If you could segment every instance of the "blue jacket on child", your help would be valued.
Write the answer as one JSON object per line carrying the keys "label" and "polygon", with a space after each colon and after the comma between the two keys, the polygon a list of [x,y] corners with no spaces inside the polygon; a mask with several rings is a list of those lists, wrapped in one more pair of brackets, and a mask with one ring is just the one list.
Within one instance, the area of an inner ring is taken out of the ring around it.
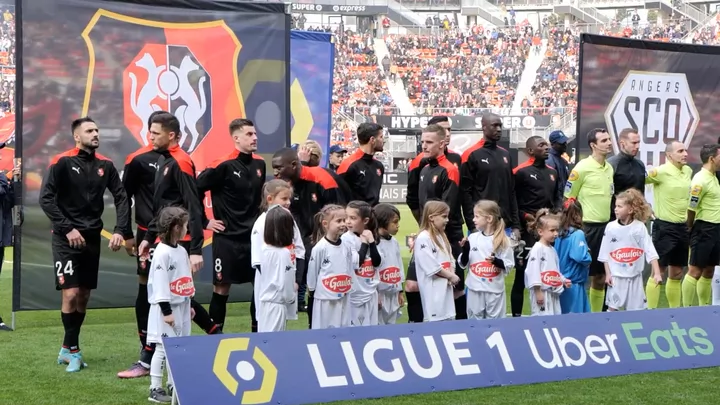
{"label": "blue jacket on child", "polygon": [[585,286],[589,273],[589,267],[592,260],[585,236],[582,230],[571,228],[565,233],[557,238],[554,245],[559,257],[559,263],[560,269],[564,277],[571,280],[572,284],[572,288],[566,288],[560,297],[561,309],[563,314],[568,313],[586,313],[590,312],[590,306]]}

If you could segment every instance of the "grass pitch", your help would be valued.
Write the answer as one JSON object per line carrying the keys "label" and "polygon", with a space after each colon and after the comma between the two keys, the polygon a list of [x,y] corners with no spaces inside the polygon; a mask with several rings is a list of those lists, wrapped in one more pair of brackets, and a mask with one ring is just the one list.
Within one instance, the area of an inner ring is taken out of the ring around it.
{"label": "grass pitch", "polygon": [[[20,312],[17,317],[17,332],[0,334],[0,363],[2,367],[0,382],[0,405],[132,405],[147,404],[148,378],[133,380],[118,380],[115,374],[137,360],[138,348],[134,309],[90,310],[81,335],[81,346],[90,368],[71,375],[55,363],[63,332],[58,311]],[[430,405],[465,404],[516,405],[524,403],[541,404],[591,405],[642,404],[654,405],[675,403],[704,405],[714,402],[718,395],[717,381],[720,377],[720,368],[701,369],[521,386],[491,388],[368,400],[352,401],[356,405]],[[225,332],[232,333],[250,332],[249,304],[244,303],[229,305]],[[0,312],[9,322],[11,303],[11,264],[6,263],[0,276]],[[401,234],[397,236],[402,246],[406,234],[414,232],[416,227],[409,210],[402,206]],[[29,256],[33,263],[50,263],[50,257],[30,250]],[[301,318],[289,324],[291,329],[305,329],[308,322],[302,313]],[[57,297],[59,307],[59,294],[42,286],[42,293]],[[507,289],[511,286],[513,279],[512,274],[507,281]],[[52,281],[51,268],[46,268],[47,276]],[[13,258],[9,248],[6,254],[7,261]],[[662,294],[661,306],[667,305]],[[202,334],[196,327],[193,334]],[[403,256],[409,257],[406,249]],[[34,288],[26,284],[23,288]]]}

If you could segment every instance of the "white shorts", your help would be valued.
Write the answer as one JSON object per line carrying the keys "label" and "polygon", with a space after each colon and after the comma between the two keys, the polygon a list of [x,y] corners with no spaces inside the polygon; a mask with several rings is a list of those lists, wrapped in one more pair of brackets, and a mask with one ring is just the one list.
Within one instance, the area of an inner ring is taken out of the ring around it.
{"label": "white shorts", "polygon": [[286,326],[288,306],[287,304],[282,304],[270,302],[260,301],[256,311],[256,316],[258,324],[258,332],[277,332],[286,330]]}
{"label": "white shorts", "polygon": [[386,290],[377,292],[380,305],[380,309],[378,311],[378,324],[382,325],[389,324],[395,324],[400,316],[399,293],[398,291]]}
{"label": "white shorts", "polygon": [[350,309],[348,295],[336,300],[328,300],[314,299],[312,317],[312,329],[320,329],[337,328],[350,326]]}
{"label": "white shorts", "polygon": [[356,304],[350,303],[350,326],[371,326],[378,325],[378,294],[376,293],[372,295],[370,300],[361,304]]}
{"label": "white shorts", "polygon": [[495,319],[504,318],[507,312],[506,295],[505,293],[496,293],[468,290],[467,293],[467,315],[468,319]]}
{"label": "white shorts", "polygon": [[629,311],[647,309],[647,302],[643,282],[642,275],[638,275],[631,278],[612,277],[613,286],[608,286],[606,294],[606,304],[610,309],[617,310],[624,309]]}
{"label": "white shorts", "polygon": [[162,343],[162,337],[190,336],[192,323],[191,318],[191,308],[190,299],[187,299],[183,304],[171,305],[172,312],[175,324],[173,328],[165,322],[163,315],[159,305],[155,304],[151,304],[148,318],[147,339],[147,343]]}
{"label": "white shorts", "polygon": [[720,266],[716,266],[714,272],[712,283],[712,305],[716,306],[720,304]]}
{"label": "white shorts", "polygon": [[531,310],[531,315],[534,316],[561,315],[560,295],[549,290],[545,290],[544,306],[540,308],[535,297],[535,289],[529,289],[530,294],[529,294]]}

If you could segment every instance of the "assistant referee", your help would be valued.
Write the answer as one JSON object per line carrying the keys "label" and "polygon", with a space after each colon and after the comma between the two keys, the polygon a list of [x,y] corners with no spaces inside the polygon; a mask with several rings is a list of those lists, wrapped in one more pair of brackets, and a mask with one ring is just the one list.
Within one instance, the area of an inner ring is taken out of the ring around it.
{"label": "assistant referee", "polygon": [[611,203],[614,192],[613,178],[614,173],[610,164],[606,162],[606,158],[612,149],[612,145],[609,133],[603,129],[592,129],[587,136],[587,141],[592,154],[578,163],[571,172],[565,187],[565,197],[569,199],[576,199],[581,205],[583,209],[583,230],[586,236],[592,259],[589,274],[591,278],[589,297],[592,312],[600,312],[603,308],[605,293],[605,272],[603,263],[598,261],[598,255],[606,226],[610,219],[611,213]]}
{"label": "assistant referee", "polygon": [[720,167],[720,145],[716,144],[702,146],[700,155],[703,166],[699,172],[692,177],[687,215],[687,224],[690,229],[690,255],[688,271],[682,282],[682,296],[683,306],[692,306],[696,295],[700,306],[709,305],[712,298],[712,280],[715,266],[720,265],[720,185],[715,173]]}
{"label": "assistant referee", "polygon": [[[665,292],[668,303],[671,308],[681,307],[681,282],[683,274],[683,269],[688,263],[689,238],[687,224],[687,212],[686,205],[691,182],[692,170],[687,164],[687,151],[683,143],[675,141],[666,145],[666,163],[649,171],[644,183],[653,185],[655,218],[652,229],[652,240],[658,254],[660,267],[668,270]],[[647,304],[649,309],[654,309],[658,307],[660,295],[660,290],[651,277],[648,281],[646,287]]]}

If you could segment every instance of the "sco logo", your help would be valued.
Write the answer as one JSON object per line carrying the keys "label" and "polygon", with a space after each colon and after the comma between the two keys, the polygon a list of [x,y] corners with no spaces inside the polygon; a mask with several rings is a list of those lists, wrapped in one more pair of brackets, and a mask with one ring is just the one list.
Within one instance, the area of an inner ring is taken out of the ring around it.
{"label": "sco logo", "polygon": [[641,138],[639,158],[646,164],[656,166],[661,164],[661,157],[668,142],[677,141],[689,146],[700,119],[685,74],[656,72],[630,71],[616,92],[605,113],[606,123],[611,133],[615,153],[619,152],[618,134],[625,128],[636,128]]}
{"label": "sco logo", "polygon": [[230,370],[230,365],[240,380],[247,382],[252,382],[258,379],[257,367],[262,373],[259,389],[243,391],[240,404],[264,404],[271,401],[274,393],[277,381],[277,369],[259,347],[253,347],[250,361],[246,360],[235,361],[231,359],[237,353],[250,354],[250,338],[230,338],[220,341],[215,356],[213,367],[213,372],[218,379],[232,395],[237,396],[240,387],[240,383]]}

